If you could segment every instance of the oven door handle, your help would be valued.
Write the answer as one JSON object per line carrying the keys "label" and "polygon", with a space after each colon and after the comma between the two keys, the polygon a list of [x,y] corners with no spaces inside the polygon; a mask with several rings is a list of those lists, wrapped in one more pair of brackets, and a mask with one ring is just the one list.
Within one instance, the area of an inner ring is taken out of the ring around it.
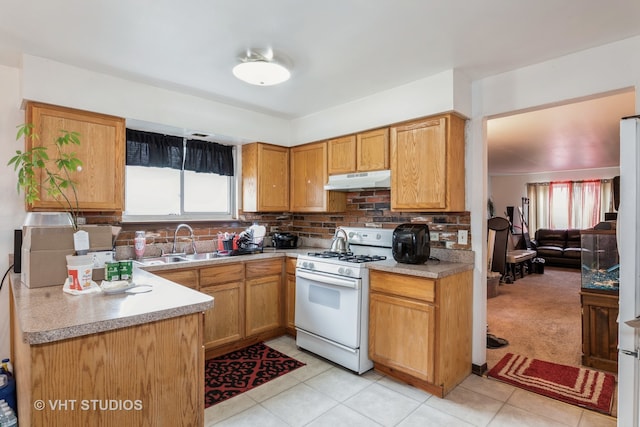
{"label": "oven door handle", "polygon": [[325,274],[317,272],[311,273],[306,272],[298,270],[295,276],[312,281],[321,283],[323,285],[332,285],[341,287],[345,288],[358,289],[360,288],[360,279],[344,279],[330,275]]}

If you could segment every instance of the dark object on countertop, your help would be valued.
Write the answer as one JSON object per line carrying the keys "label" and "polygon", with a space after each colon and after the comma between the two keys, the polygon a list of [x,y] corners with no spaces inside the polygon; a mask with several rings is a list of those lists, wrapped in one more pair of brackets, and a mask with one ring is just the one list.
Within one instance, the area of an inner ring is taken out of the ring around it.
{"label": "dark object on countertop", "polygon": [[21,273],[21,269],[22,243],[23,237],[21,228],[17,230],[14,230],[14,273]]}
{"label": "dark object on countertop", "polygon": [[298,236],[287,233],[273,233],[273,243],[276,249],[283,249],[296,248],[298,241]]}
{"label": "dark object on countertop", "polygon": [[394,231],[392,237],[392,254],[395,261],[399,263],[416,264],[423,264],[430,258],[430,238],[429,229],[427,224],[414,224],[408,223],[399,225]]}
{"label": "dark object on countertop", "polygon": [[495,335],[491,334],[487,334],[487,342],[486,347],[490,349],[495,349],[503,347],[509,344],[507,340],[503,338],[496,337]]}

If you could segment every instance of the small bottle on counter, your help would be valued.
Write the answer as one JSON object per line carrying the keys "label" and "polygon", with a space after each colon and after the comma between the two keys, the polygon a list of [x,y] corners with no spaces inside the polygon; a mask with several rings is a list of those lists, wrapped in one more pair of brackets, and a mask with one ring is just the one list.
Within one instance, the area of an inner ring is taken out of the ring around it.
{"label": "small bottle on counter", "polygon": [[145,250],[146,242],[145,231],[136,231],[135,233],[134,244],[135,256],[137,260],[141,260],[143,258]]}

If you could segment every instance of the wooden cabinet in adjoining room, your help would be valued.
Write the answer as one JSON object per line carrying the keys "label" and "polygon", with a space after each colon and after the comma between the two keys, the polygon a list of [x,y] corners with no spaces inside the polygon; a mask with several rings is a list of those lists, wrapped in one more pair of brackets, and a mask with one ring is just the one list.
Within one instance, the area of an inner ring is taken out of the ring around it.
{"label": "wooden cabinet in adjoining room", "polygon": [[324,190],[328,178],[327,169],[327,141],[314,143],[298,146],[291,148],[290,189],[290,210],[294,212],[342,212],[346,210],[346,193]]}
{"label": "wooden cabinet in adjoining room", "polygon": [[289,148],[262,143],[250,143],[242,146],[242,209],[246,212],[284,212],[289,210]]}
{"label": "wooden cabinet in adjoining room", "polygon": [[465,154],[464,119],[454,114],[448,114],[390,127],[391,174],[391,209],[397,211],[465,211]]}
{"label": "wooden cabinet in adjoining room", "polygon": [[613,372],[618,372],[618,327],[619,297],[618,293],[608,293],[586,290],[581,290],[582,320],[582,365]]}
{"label": "wooden cabinet in adjoining room", "polygon": [[245,337],[244,329],[245,309],[244,264],[239,263],[200,268],[200,291],[214,297],[214,307],[205,312],[204,321],[204,344],[206,349],[237,341]]}
{"label": "wooden cabinet in adjoining room", "polygon": [[[34,132],[40,137],[34,144],[48,148],[49,159],[57,158],[55,140],[61,136],[60,130],[79,133],[80,145],[73,145],[70,149],[83,164],[82,171],[72,173],[70,178],[76,182],[77,197],[80,211],[95,211],[122,212],[124,205],[125,129],[125,120],[122,118],[40,103],[30,102],[26,108],[26,122],[34,124]],[[42,190],[40,196],[40,200],[34,202],[31,209],[52,211],[69,210]],[[31,148],[31,141],[27,141],[27,149]],[[45,179],[44,175],[39,176],[40,181]],[[68,189],[71,200],[75,200]]]}
{"label": "wooden cabinet in adjoining room", "polygon": [[373,270],[370,275],[369,357],[373,360],[375,369],[441,397],[445,395],[471,373],[472,286],[472,273],[469,271],[435,279],[379,271]]}
{"label": "wooden cabinet in adjoining room", "polygon": [[282,327],[283,309],[283,258],[279,258],[271,260],[246,262],[246,336],[253,335],[276,330]]}
{"label": "wooden cabinet in adjoining room", "polygon": [[328,140],[328,173],[329,175],[382,170],[389,168],[389,132],[388,128],[384,128]]}

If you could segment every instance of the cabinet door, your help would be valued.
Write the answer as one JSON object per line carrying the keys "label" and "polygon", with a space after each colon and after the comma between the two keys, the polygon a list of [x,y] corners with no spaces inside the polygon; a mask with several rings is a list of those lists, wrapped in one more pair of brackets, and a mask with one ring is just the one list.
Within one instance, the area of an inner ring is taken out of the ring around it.
{"label": "cabinet door", "polygon": [[286,285],[285,306],[286,320],[285,326],[288,332],[295,334],[295,294],[296,278],[295,274],[286,274]]}
{"label": "cabinet door", "polygon": [[289,148],[260,143],[243,145],[242,172],[243,210],[247,212],[280,212],[289,210]]}
{"label": "cabinet door", "polygon": [[618,326],[617,322],[618,314],[618,296],[593,293],[584,290],[581,294],[582,306],[583,350],[582,363],[587,366],[612,372],[616,372],[618,367]]}
{"label": "cabinet door", "polygon": [[[80,133],[80,145],[70,148],[83,163],[82,171],[71,173],[71,179],[75,181],[80,211],[115,211],[119,212],[123,211],[124,188],[125,119],[90,112],[36,103],[28,103],[26,113],[26,122],[34,124],[34,132],[39,135],[39,140],[33,143],[47,147],[49,158],[57,158],[55,140],[61,135],[60,130],[73,131]],[[33,204],[33,210],[69,210],[43,191],[40,195],[40,200]],[[74,200],[71,190],[67,190],[66,195]],[[41,181],[45,178],[40,176]]]}
{"label": "cabinet door", "polygon": [[355,172],[356,168],[356,137],[353,135],[343,137],[334,139],[328,141],[328,175],[339,174],[343,174]]}
{"label": "cabinet door", "polygon": [[324,210],[325,202],[325,194],[324,185],[327,180],[326,163],[327,165],[327,144],[324,142],[295,147],[291,149],[291,206],[292,211],[311,212],[320,212]]}
{"label": "cabinet door", "polygon": [[242,282],[232,282],[226,284],[203,287],[199,291],[214,297],[214,306],[206,311],[204,315],[204,342],[206,348],[212,348],[224,344],[240,340],[244,337],[244,295]]}
{"label": "cabinet door", "polygon": [[374,293],[370,293],[369,349],[369,356],[373,361],[429,382],[434,382],[435,309],[432,305],[407,299]]}
{"label": "cabinet door", "polygon": [[321,142],[294,147],[291,151],[290,187],[291,191],[290,205],[293,212],[337,212],[346,210],[346,193],[323,190],[328,178],[327,169],[327,142]]}
{"label": "cabinet door", "polygon": [[356,171],[371,171],[389,169],[389,133],[388,128],[385,128],[357,134],[356,157],[357,155]]}
{"label": "cabinet door", "polygon": [[194,289],[198,288],[198,269],[191,269],[189,270],[165,271],[157,271],[153,272],[153,274],[187,287]]}
{"label": "cabinet door", "polygon": [[273,275],[246,281],[246,336],[250,336],[256,334],[269,331],[277,328],[282,325],[281,317],[282,309],[281,301],[282,295],[282,275]]}
{"label": "cabinet door", "polygon": [[392,187],[391,191],[392,209],[443,209],[447,206],[445,202],[446,190],[446,119],[441,118],[412,124],[391,128],[392,166]]}
{"label": "cabinet door", "polygon": [[464,159],[464,120],[456,116],[448,115],[402,125],[390,128],[391,174],[391,210],[421,211],[464,211],[465,206]]}

